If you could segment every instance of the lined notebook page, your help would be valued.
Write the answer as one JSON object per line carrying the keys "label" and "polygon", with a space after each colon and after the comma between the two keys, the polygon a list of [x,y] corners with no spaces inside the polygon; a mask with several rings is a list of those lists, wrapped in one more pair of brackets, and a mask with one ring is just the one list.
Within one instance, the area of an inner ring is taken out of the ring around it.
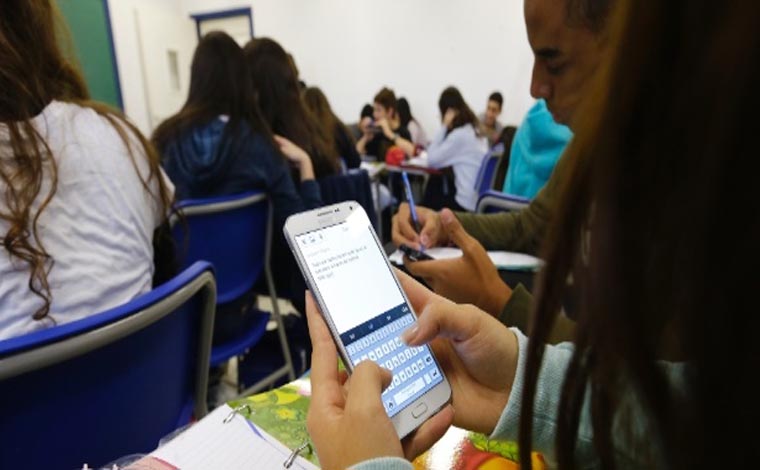
{"label": "lined notebook page", "polygon": [[[290,450],[260,429],[238,414],[229,423],[222,423],[232,410],[228,405],[222,405],[187,430],[165,445],[150,454],[183,470],[198,470],[219,469],[232,470],[269,469],[283,469],[283,463],[290,454]],[[309,462],[299,458],[290,467],[295,470],[312,470],[318,468]]]}

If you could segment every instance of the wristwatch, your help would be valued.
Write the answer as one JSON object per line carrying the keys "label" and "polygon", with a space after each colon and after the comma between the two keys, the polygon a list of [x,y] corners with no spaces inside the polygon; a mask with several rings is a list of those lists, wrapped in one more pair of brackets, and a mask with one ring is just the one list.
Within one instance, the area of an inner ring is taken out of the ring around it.
{"label": "wristwatch", "polygon": [[394,133],[393,136],[392,142],[395,144],[399,137],[400,137],[398,133]]}

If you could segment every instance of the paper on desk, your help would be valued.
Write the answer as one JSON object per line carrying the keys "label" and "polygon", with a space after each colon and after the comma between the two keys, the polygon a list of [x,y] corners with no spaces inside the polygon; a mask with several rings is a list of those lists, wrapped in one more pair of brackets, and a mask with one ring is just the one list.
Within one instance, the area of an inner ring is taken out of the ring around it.
{"label": "paper on desk", "polygon": [[[498,269],[509,270],[534,271],[539,269],[542,265],[543,261],[533,256],[521,253],[502,251],[487,251],[491,260]],[[425,253],[436,259],[448,259],[462,256],[462,252],[460,248],[446,247],[436,247],[426,249]],[[403,265],[403,254],[400,250],[396,250],[389,258],[392,263],[396,265]]]}
{"label": "paper on desk", "polygon": [[377,162],[366,162],[362,161],[360,165],[360,168],[367,171],[369,178],[372,179],[376,178],[378,174],[382,172],[385,168],[385,163]]}
{"label": "paper on desk", "polygon": [[[227,470],[272,469],[283,469],[283,463],[292,452],[260,428],[256,427],[242,416],[237,415],[227,423],[223,422],[232,410],[228,405],[222,405],[198,422],[166,444],[153,452],[146,458],[133,464],[135,469],[160,468],[190,470],[223,469]],[[297,458],[290,469],[303,470],[318,470],[316,466],[301,458]],[[167,467],[155,466],[159,463]]]}
{"label": "paper on desk", "polygon": [[416,157],[410,159],[407,161],[402,162],[402,166],[409,166],[428,167],[428,162],[427,155]]}

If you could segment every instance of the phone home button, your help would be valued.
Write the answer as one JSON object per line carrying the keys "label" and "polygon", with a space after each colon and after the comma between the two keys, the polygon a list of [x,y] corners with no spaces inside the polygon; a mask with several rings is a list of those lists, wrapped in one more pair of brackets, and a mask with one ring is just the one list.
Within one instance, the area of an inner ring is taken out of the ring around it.
{"label": "phone home button", "polygon": [[428,411],[428,406],[424,403],[419,403],[412,411],[412,415],[414,418],[418,418],[424,414]]}

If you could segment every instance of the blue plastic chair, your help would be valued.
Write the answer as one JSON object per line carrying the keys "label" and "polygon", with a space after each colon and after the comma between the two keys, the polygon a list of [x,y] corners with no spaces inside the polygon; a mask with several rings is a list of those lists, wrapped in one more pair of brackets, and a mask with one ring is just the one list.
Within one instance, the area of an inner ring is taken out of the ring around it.
{"label": "blue plastic chair", "polygon": [[379,222],[375,205],[372,195],[371,184],[368,172],[363,169],[353,169],[344,174],[327,176],[317,180],[319,186],[323,204],[328,205],[346,201],[356,201],[361,205],[367,214],[370,221],[373,226],[377,230]]}
{"label": "blue plastic chair", "polygon": [[489,190],[480,195],[476,208],[476,213],[490,213],[508,211],[515,211],[525,209],[530,203],[530,199],[512,195],[506,194],[502,192],[494,190]]}
{"label": "blue plastic chair", "polygon": [[159,439],[190,421],[192,416],[199,419],[207,413],[206,396],[208,365],[214,316],[215,288],[213,269],[209,263],[196,263],[168,282],[122,306],[76,321],[0,342],[0,469],[78,469],[86,463],[91,467],[101,466],[126,455],[151,452],[158,445]]}
{"label": "blue plastic chair", "polygon": [[214,264],[217,282],[217,311],[229,304],[237,305],[241,299],[248,295],[263,274],[266,280],[269,295],[272,300],[273,313],[256,310],[250,312],[255,318],[249,329],[230,341],[212,347],[210,366],[216,367],[232,358],[243,354],[262,339],[271,316],[275,320],[284,361],[284,365],[242,392],[241,396],[254,393],[274,383],[285,376],[294,381],[295,374],[284,326],[277,303],[277,297],[270,267],[273,210],[266,194],[262,192],[250,192],[237,195],[180,201],[176,206],[184,215],[185,221],[173,217],[172,229],[179,259],[186,265],[197,260],[205,260]]}
{"label": "blue plastic chair", "polygon": [[504,152],[504,144],[500,143],[492,147],[489,151],[483,158],[475,183],[474,189],[476,189],[479,195],[480,195],[492,189],[497,166]]}

